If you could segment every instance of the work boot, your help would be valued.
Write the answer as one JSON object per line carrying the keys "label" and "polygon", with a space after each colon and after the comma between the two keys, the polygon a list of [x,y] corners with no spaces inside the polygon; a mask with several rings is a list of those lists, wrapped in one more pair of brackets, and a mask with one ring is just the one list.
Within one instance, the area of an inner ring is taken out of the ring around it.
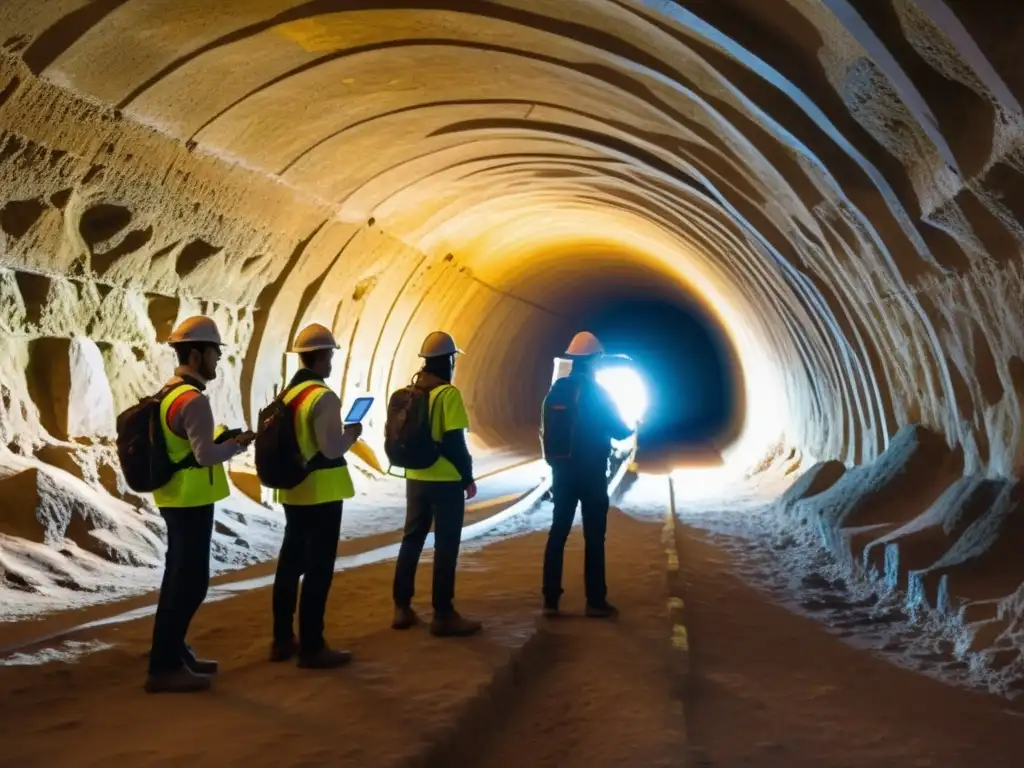
{"label": "work boot", "polygon": [[186,644],[183,656],[183,661],[187,668],[195,674],[204,675],[216,675],[219,670],[219,665],[217,661],[201,659],[197,658],[191,646]]}
{"label": "work boot", "polygon": [[615,618],[618,614],[618,609],[609,603],[605,602],[599,604],[587,604],[585,614],[589,618],[603,619],[608,618]]}
{"label": "work boot", "polygon": [[198,659],[194,657],[190,658],[186,657],[184,660],[186,667],[193,673],[197,675],[202,675],[209,676],[216,675],[219,671],[219,663],[214,660],[210,660]]}
{"label": "work boot", "polygon": [[304,654],[300,652],[297,666],[306,669],[335,669],[346,665],[352,660],[352,654],[348,651],[331,649],[325,645],[317,652],[309,654]]}
{"label": "work boot", "polygon": [[165,692],[178,693],[198,692],[208,690],[211,686],[211,679],[207,676],[193,673],[185,665],[173,671],[157,673],[150,673],[144,686],[144,690],[149,693],[161,693]]}
{"label": "work boot", "polygon": [[410,628],[419,623],[419,618],[415,611],[409,606],[396,606],[392,624],[392,628],[398,630],[405,630]]}
{"label": "work boot", "polygon": [[481,622],[464,618],[456,610],[440,616],[435,614],[430,626],[431,634],[440,637],[463,637],[476,634],[481,631],[483,626]]}
{"label": "work boot", "polygon": [[292,659],[299,651],[298,642],[293,638],[285,642],[273,641],[270,648],[269,659],[272,662],[283,662]]}

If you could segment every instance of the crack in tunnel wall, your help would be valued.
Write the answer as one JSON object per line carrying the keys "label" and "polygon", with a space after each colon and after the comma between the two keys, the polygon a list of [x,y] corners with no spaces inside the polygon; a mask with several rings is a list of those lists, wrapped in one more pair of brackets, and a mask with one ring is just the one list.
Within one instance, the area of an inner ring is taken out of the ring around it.
{"label": "crack in tunnel wall", "polygon": [[[0,301],[3,481],[38,488],[61,484],[91,503],[86,538],[111,542],[103,557],[154,557],[152,523],[101,513],[107,498],[145,509],[123,486],[111,461],[112,415],[158,385],[172,363],[164,341],[174,322],[196,311],[214,315],[231,344],[212,392],[219,417],[245,424],[285,382],[289,338],[308,321],[331,326],[344,348],[334,376],[344,398],[367,389],[380,398],[414,372],[419,341],[432,328],[449,328],[469,353],[459,368],[481,450],[529,450],[547,365],[589,297],[574,294],[572,273],[587,271],[586,242],[612,243],[625,272],[662,275],[667,289],[704,302],[735,346],[746,394],[744,427],[726,453],[746,467],[781,449],[862,469],[891,462],[911,426],[935,436],[937,451],[962,457],[953,473],[1015,483],[1022,459],[1022,157],[1021,81],[1005,36],[959,2],[921,1],[730,0],[686,5],[660,0],[505,0],[490,2],[229,2],[221,12],[188,3],[11,1],[0,14]],[[565,253],[556,280],[522,280],[555,250]],[[57,541],[68,524],[40,511],[41,543]],[[10,554],[0,557],[9,582],[31,583]],[[150,543],[119,549],[111,529]],[[594,268],[584,293],[600,292],[601,271]],[[41,509],[37,497],[23,494],[25,509]],[[30,484],[28,471],[51,479]]]}

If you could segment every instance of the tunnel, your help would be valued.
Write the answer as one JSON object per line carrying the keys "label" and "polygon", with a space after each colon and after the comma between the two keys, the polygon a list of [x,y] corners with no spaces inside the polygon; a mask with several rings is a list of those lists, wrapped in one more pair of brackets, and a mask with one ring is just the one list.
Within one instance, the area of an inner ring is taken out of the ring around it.
{"label": "tunnel", "polygon": [[[313,321],[331,328],[341,348],[331,383],[345,402],[364,392],[377,398],[365,442],[380,452],[386,396],[415,374],[420,342],[433,329],[450,331],[465,352],[457,365],[476,456],[537,457],[540,408],[557,358],[576,332],[590,327],[643,366],[642,338],[670,361],[647,367],[666,403],[690,360],[707,375],[675,393],[703,403],[689,415],[691,443],[711,447],[728,479],[782,474],[777,516],[813,534],[840,562],[942,613],[1023,595],[1021,462],[1023,385],[1024,87],[1016,50],[1024,14],[1011,5],[944,0],[476,0],[236,0],[214,3],[131,0],[6,0],[0,9],[0,489],[0,580],[7,595],[65,600],[98,562],[155,567],[163,546],[152,503],[126,488],[113,449],[115,415],[158,388],[174,365],[166,340],[175,323],[195,313],[212,316],[228,343],[211,395],[219,420],[249,427],[297,364],[287,349],[296,332]],[[260,495],[250,468],[236,467],[231,474],[239,509],[217,524],[224,554]],[[715,361],[677,337],[683,327],[719,350]],[[360,463],[357,483],[370,494],[380,474]],[[984,609],[981,618],[1013,623],[1008,614]]]}

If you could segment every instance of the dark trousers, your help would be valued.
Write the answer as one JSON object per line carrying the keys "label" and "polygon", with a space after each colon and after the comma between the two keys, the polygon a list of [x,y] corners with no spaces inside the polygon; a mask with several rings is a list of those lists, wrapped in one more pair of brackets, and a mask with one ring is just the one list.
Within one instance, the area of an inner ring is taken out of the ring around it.
{"label": "dark trousers", "polygon": [[[333,578],[341,525],[343,503],[339,501],[319,505],[301,506],[284,505],[286,526],[276,571],[272,597],[274,642],[284,644],[293,642],[293,621],[297,603],[299,610],[299,640],[302,653],[313,654],[324,648],[324,613]],[[299,576],[303,577],[301,602],[299,598]]]}
{"label": "dark trousers", "polygon": [[154,674],[176,670],[183,665],[185,657],[192,654],[185,641],[190,622],[206,597],[210,578],[210,550],[214,519],[214,504],[200,507],[159,509],[167,525],[167,546],[164,573],[155,617],[149,663],[149,671]]}
{"label": "dark trousers", "polygon": [[543,592],[546,603],[557,604],[562,593],[562,576],[565,545],[574,521],[577,505],[581,506],[585,551],[584,575],[587,604],[599,606],[605,603],[607,592],[605,577],[605,540],[609,503],[606,474],[599,470],[568,468],[553,468],[552,489],[554,513],[545,551],[543,574]]}
{"label": "dark trousers", "polygon": [[455,576],[465,512],[465,494],[461,482],[431,482],[407,480],[407,511],[404,533],[397,561],[393,589],[393,597],[396,607],[409,607],[414,595],[416,570],[426,538],[433,523],[435,531],[432,603],[436,615],[446,615],[452,613],[455,585]]}

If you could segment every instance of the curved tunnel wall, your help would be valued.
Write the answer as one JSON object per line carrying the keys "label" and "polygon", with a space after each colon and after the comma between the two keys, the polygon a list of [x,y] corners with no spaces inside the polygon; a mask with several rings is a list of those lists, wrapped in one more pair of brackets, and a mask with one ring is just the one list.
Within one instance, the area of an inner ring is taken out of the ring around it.
{"label": "curved tunnel wall", "polygon": [[780,442],[811,456],[861,464],[879,456],[901,425],[921,422],[964,451],[966,471],[1009,476],[1020,467],[1023,327],[1021,320],[1021,79],[1006,39],[1019,19],[1011,12],[996,32],[978,11],[940,0],[729,0],[684,6],[661,0],[520,0],[410,3],[267,0],[226,3],[64,0],[55,4],[13,0],[0,9],[0,260],[3,385],[0,440],[16,453],[100,451],[109,441],[113,414],[158,384],[170,362],[161,341],[176,319],[201,310],[220,319],[234,345],[214,390],[225,421],[249,421],[284,380],[286,343],[300,325],[316,320],[333,328],[347,351],[335,374],[346,395],[367,389],[380,396],[413,372],[418,341],[435,326],[451,329],[468,352],[460,372],[483,442],[525,444],[520,425],[537,416],[535,387],[586,302],[642,290],[693,294],[714,313],[735,345],[748,396],[745,425],[730,456],[750,465]]}

